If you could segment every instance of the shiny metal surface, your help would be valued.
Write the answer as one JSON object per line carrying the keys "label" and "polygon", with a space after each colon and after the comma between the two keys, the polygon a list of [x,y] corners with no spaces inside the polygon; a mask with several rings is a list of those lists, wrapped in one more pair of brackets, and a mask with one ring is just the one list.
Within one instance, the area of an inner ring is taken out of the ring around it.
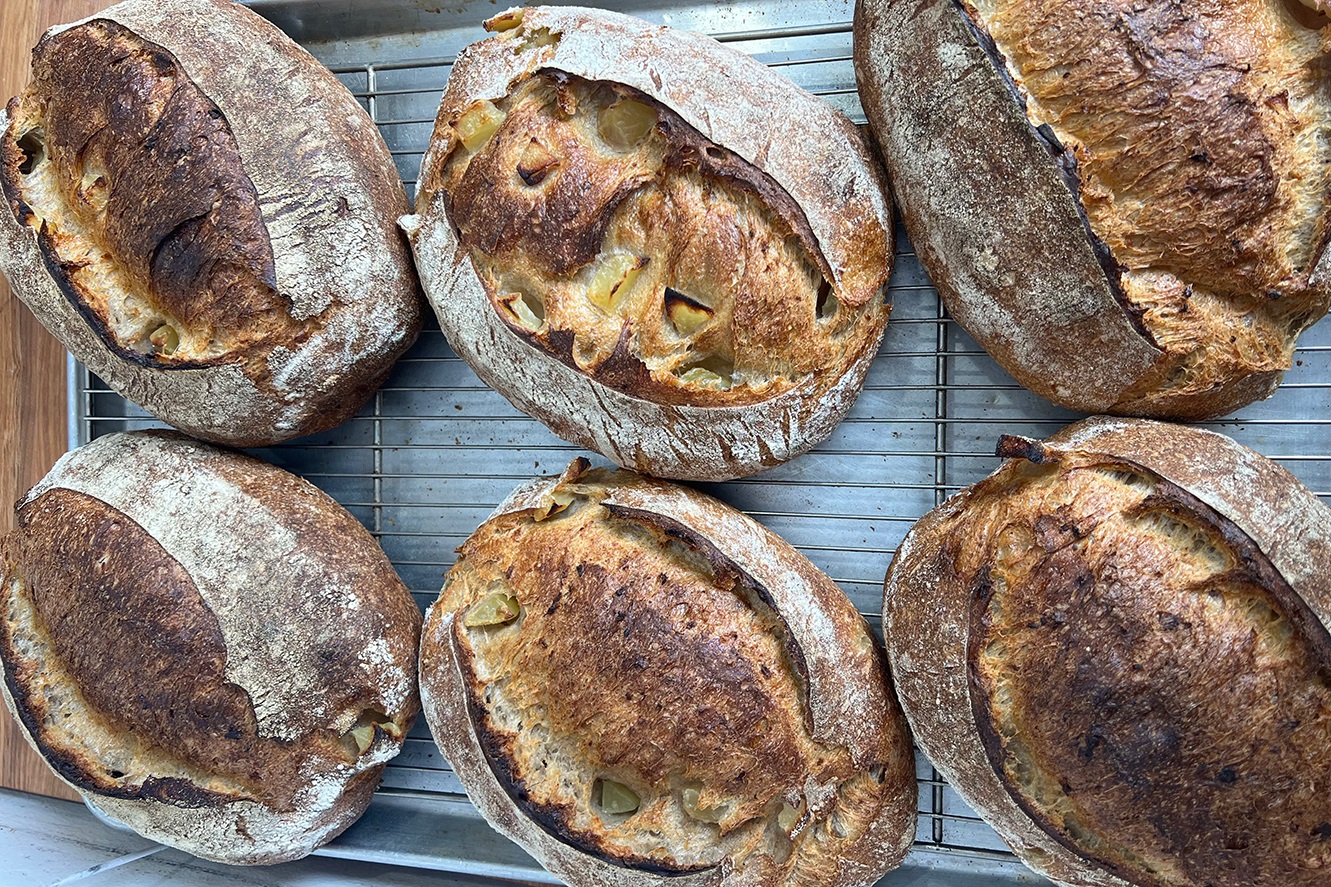
{"label": "shiny metal surface", "polygon": [[[892,553],[913,521],[957,490],[995,469],[994,445],[1002,432],[1044,437],[1079,416],[1052,406],[1016,385],[946,314],[904,235],[900,233],[890,293],[894,308],[888,334],[860,399],[829,441],[792,463],[745,480],[703,487],[779,532],[832,576],[879,631],[881,584]],[[377,536],[422,607],[433,600],[458,546],[512,488],[536,473],[557,473],[579,453],[478,381],[432,323],[386,385],[355,419],[328,433],[259,451],[257,455],[302,475],[341,501]],[[434,0],[257,0],[249,4],[293,35],[333,69],[377,120],[411,194],[441,91],[456,51],[484,35],[479,22],[505,8],[486,1],[439,8]],[[365,819],[320,853],[553,884],[536,863],[481,822],[422,723],[412,734]],[[764,61],[862,123],[851,64],[851,2],[763,2],[606,4],[654,21],[711,34]],[[1280,461],[1328,502],[1331,497],[1331,323],[1325,320],[1304,337],[1282,388],[1272,399],[1210,426]],[[1043,883],[1016,862],[997,837],[920,758],[917,844],[906,865],[881,883],[943,885]],[[116,430],[156,425],[80,368],[70,407],[79,442]]]}

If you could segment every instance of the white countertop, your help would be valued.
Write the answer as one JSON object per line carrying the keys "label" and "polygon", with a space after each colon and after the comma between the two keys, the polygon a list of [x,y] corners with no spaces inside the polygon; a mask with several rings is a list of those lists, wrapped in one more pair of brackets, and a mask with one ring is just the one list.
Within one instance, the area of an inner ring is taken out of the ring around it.
{"label": "white countertop", "polygon": [[158,885],[212,887],[343,887],[372,884],[376,887],[480,887],[498,882],[386,865],[317,857],[269,867],[236,867],[207,862],[102,824],[82,804],[0,789],[0,885],[47,887],[70,884],[91,887],[154,887]]}

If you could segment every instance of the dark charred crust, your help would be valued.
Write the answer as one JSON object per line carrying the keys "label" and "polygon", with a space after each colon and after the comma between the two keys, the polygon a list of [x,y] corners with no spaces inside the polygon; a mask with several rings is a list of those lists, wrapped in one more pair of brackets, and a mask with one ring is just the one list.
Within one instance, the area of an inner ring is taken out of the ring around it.
{"label": "dark charred crust", "polygon": [[612,354],[598,366],[590,369],[580,366],[575,357],[576,337],[572,330],[553,329],[543,333],[534,333],[511,320],[507,311],[496,308],[497,313],[514,335],[573,370],[609,387],[637,398],[666,403],[681,399],[680,392],[657,381],[632,347],[633,335],[631,325],[625,321]]}
{"label": "dark charred crust", "polygon": [[990,565],[986,564],[980,570],[973,581],[970,595],[973,607],[987,607],[994,593],[995,589],[991,579],[991,570]]}
{"label": "dark charred crust", "polygon": [[1110,291],[1133,327],[1147,342],[1158,347],[1156,340],[1144,321],[1144,310],[1133,303],[1127,296],[1122,283],[1123,268],[1115,258],[1109,247],[1094,231],[1081,196],[1081,180],[1075,155],[1065,147],[1048,124],[1035,126],[1030,123],[1028,104],[1022,91],[1013,80],[1003,56],[990,35],[970,15],[959,0],[950,0],[971,36],[982,50],[1006,86],[1011,97],[1026,118],[1033,139],[1044,147],[1056,164],[1080,220],[1083,234],[1091,247]]}
{"label": "dark charred crust", "polygon": [[[1040,819],[1041,815],[1009,781],[1003,766],[1003,742],[996,729],[983,679],[978,667],[979,655],[992,623],[990,606],[994,590],[986,569],[983,579],[977,578],[973,583],[967,611],[966,661],[967,665],[967,681],[972,713],[980,741],[984,748],[992,769],[1009,794],[1028,815],[1038,821],[1043,830],[1052,833],[1049,824]],[[947,545],[939,548],[937,559],[940,570],[955,567],[955,558],[946,554]]]}
{"label": "dark charred crust", "polygon": [[100,787],[96,789],[98,795],[129,800],[146,800],[160,802],[183,808],[214,808],[238,801],[253,801],[252,797],[223,794],[200,788],[190,781],[175,777],[148,777],[141,785],[112,788]]}
{"label": "dark charred crust", "polygon": [[1067,156],[1075,165],[1075,158],[1071,158],[1069,153],[1053,129],[1049,124],[1040,124],[1036,129],[1037,134],[1045,144],[1052,156],[1061,160]]}
{"label": "dark charred crust", "polygon": [[40,721],[34,718],[30,706],[30,701],[25,691],[22,700],[15,693],[15,683],[7,682],[22,724],[46,762],[59,777],[78,789],[103,794],[110,788],[104,778],[87,767],[84,759],[65,748],[52,742]]}
{"label": "dark charred crust", "polygon": [[[48,159],[70,211],[90,233],[77,235],[42,225],[41,252],[50,275],[111,352],[136,365],[158,369],[214,366],[227,361],[218,357],[196,359],[140,352],[134,342],[119,342],[110,328],[104,294],[85,290],[77,277],[79,266],[61,258],[62,243],[73,237],[89,237],[113,259],[131,288],[185,329],[227,346],[280,333],[300,335],[289,315],[290,301],[278,291],[272,247],[260,213],[258,193],[243,167],[233,132],[222,111],[189,79],[172,53],[112,21],[96,19],[43,39],[34,51],[33,84],[16,109],[27,119],[38,119],[44,129]],[[84,202],[81,183],[95,175],[106,191],[98,209]],[[6,160],[13,160],[13,143],[6,133]],[[17,190],[18,182],[5,182],[7,191]]]}
{"label": "dark charred crust", "polygon": [[1005,459],[1023,459],[1038,465],[1045,463],[1049,455],[1041,441],[1020,436],[1004,434],[1000,437],[996,450],[996,456]]}
{"label": "dark charred crust", "polygon": [[23,199],[18,184],[21,159],[15,136],[17,124],[15,117],[19,113],[20,101],[18,96],[10,99],[6,107],[6,113],[9,119],[9,126],[0,136],[0,189],[8,203],[15,219],[21,224],[26,224],[32,214],[31,209]]}
{"label": "dark charred crust", "polygon": [[578,456],[569,464],[564,473],[564,479],[571,481],[577,481],[590,470],[591,464],[589,458],[582,456]]}
{"label": "dark charred crust", "polygon": [[74,285],[68,271],[59,258],[46,225],[43,223],[37,234],[39,252],[49,274],[67,300],[84,319],[93,331],[112,352],[123,358],[140,362],[146,355],[123,348],[113,335],[99,312],[86,302],[85,297]]}
{"label": "dark charred crust", "polygon": [[[1138,518],[1160,513],[1217,534],[1237,557],[1237,566],[1207,578],[1211,587],[1239,581],[1251,582],[1264,591],[1279,612],[1314,650],[1322,680],[1331,686],[1331,634],[1256,543],[1239,526],[1183,488],[1134,460],[1116,458],[1090,467],[1128,470],[1155,479],[1153,491],[1123,515]],[[1103,853],[1094,852],[1063,828],[1008,777],[1005,743],[997,728],[986,682],[979,668],[980,655],[995,625],[994,588],[987,563],[974,575],[966,613],[966,675],[972,714],[991,770],[1011,798],[1036,826],[1073,854],[1086,859],[1130,884],[1152,887],[1162,882]],[[1113,741],[1102,724],[1094,723],[1076,742],[1077,756],[1088,762],[1109,755],[1121,783],[1146,791],[1162,767],[1172,766],[1185,741],[1173,722],[1164,716],[1139,722],[1132,735]],[[1111,716],[1115,711],[1112,688],[1091,668],[1067,689],[1068,697]],[[1087,599],[1097,581],[1088,563],[1065,557],[1065,563],[1049,567],[1056,580],[1074,590],[1077,598]],[[1226,788],[1243,782],[1243,773],[1238,765],[1224,764],[1205,774],[1193,774],[1198,782]],[[1195,626],[1175,613],[1156,611],[1154,621],[1162,633],[1188,632]],[[940,547],[936,566],[941,575],[957,575],[954,538]],[[1066,544],[1045,550],[1045,563],[1068,554]],[[1048,625],[1058,629],[1070,618],[1056,612],[1048,614]],[[1084,538],[1090,529],[1073,527],[1068,542]],[[1063,791],[1073,791],[1064,779]],[[1218,827],[1208,820],[1206,828]]]}
{"label": "dark charred crust", "polygon": [[[20,670],[20,660],[11,638],[8,619],[0,618],[0,659],[4,664],[4,680],[18,719],[45,759],[61,778],[78,787],[93,789],[97,786],[78,759],[64,749],[48,742],[41,717],[37,713],[29,688],[32,677],[26,670]],[[12,559],[6,545],[0,545],[0,579],[6,578],[10,569],[21,578],[16,559]],[[9,606],[7,588],[0,588],[0,613]],[[17,538],[12,536],[7,540],[0,540],[1,544]]]}
{"label": "dark charred crust", "polygon": [[630,324],[625,322],[612,353],[590,374],[593,379],[611,388],[624,392],[631,392],[636,396],[665,402],[671,395],[668,386],[657,383],[646,365],[637,355],[633,346],[633,332]]}
{"label": "dark charred crust", "polygon": [[[572,330],[558,329],[552,329],[542,336],[538,337],[529,331],[521,329],[506,318],[504,318],[507,325],[527,343],[546,352],[571,368],[581,371],[572,357],[575,344],[575,334]],[[500,317],[504,316],[504,312],[500,312]]]}
{"label": "dark charred crust", "polygon": [[536,802],[530,795],[525,782],[514,771],[509,750],[514,738],[492,728],[484,701],[478,691],[483,686],[473,667],[474,658],[469,646],[461,636],[461,622],[454,620],[450,640],[462,673],[469,721],[473,726],[479,747],[496,780],[523,815],[552,837],[581,852],[622,868],[669,876],[684,875],[706,870],[711,866],[693,867],[673,866],[654,860],[633,856],[625,857],[615,855],[592,835],[575,828],[572,821],[572,806]]}

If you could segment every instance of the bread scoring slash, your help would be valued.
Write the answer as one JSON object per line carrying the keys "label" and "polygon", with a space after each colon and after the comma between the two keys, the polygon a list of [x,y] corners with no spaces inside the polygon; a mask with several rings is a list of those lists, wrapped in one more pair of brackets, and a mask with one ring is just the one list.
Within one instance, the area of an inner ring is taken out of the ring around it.
{"label": "bread scoring slash", "polygon": [[883,296],[893,256],[890,206],[878,165],[849,119],[762,65],[708,38],[608,12],[572,7],[537,7],[509,11],[485,23],[496,35],[462,51],[450,75],[420,175],[416,214],[404,218],[424,287],[451,345],[487,383],[563,437],[630,467],[662,476],[717,480],[746,475],[794,457],[826,437],[854,403],[890,314]]}
{"label": "bread scoring slash", "polygon": [[858,0],[855,18],[855,66],[863,105],[879,142],[910,239],[953,316],[1019,383],[1060,405],[1087,412],[1193,421],[1219,416],[1272,394],[1292,361],[1297,336],[1325,315],[1331,300],[1331,147],[1331,18],[1293,0],[1216,0],[1202,4],[1160,0],[1078,0],[1056,4],[1037,0]]}
{"label": "bread scoring slash", "polygon": [[394,224],[408,204],[390,155],[369,117],[335,77],[270,23],[229,0],[189,0],[168,4],[130,0],[82,22],[50,29],[33,51],[32,83],[0,115],[0,185],[7,209],[0,212],[0,263],[14,290],[45,326],[112,388],[165,421],[197,437],[238,446],[265,445],[334,426],[356,412],[419,333],[423,303],[405,242]]}
{"label": "bread scoring slash", "polygon": [[916,792],[910,742],[890,690],[879,648],[864,620],[834,583],[777,536],[726,505],[688,489],[621,471],[592,470],[579,459],[560,478],[544,478],[521,487],[467,540],[426,618],[420,661],[423,706],[433,734],[484,817],[573,887],[671,884],[830,887],[871,884],[901,861],[914,837]]}
{"label": "bread scoring slash", "polygon": [[1327,884],[1331,854],[1331,510],[1278,465],[1218,434],[1151,421],[1096,418],[1069,427],[1045,442],[1005,437],[999,453],[1009,458],[998,471],[921,519],[901,545],[886,578],[883,618],[894,679],[917,742],[949,782],[1029,866],[1060,883],[1092,887],[1298,887]]}
{"label": "bread scoring slash", "polygon": [[65,456],[16,506],[17,529],[0,541],[0,666],[6,703],[37,752],[92,805],[145,836],[204,858],[232,864],[270,864],[303,857],[347,828],[368,806],[385,763],[397,754],[420,708],[414,672],[421,612],[372,537],[338,504],[308,483],[275,467],[168,432],[111,434]]}

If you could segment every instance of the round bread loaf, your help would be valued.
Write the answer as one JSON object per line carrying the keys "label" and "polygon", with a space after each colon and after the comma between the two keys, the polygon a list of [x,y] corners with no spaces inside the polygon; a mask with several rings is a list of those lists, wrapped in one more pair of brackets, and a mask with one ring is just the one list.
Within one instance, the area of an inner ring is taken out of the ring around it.
{"label": "round bread loaf", "polygon": [[31,742],[56,773],[95,807],[147,837],[205,858],[233,864],[269,864],[303,857],[354,822],[369,803],[385,763],[396,755],[420,707],[414,679],[420,612],[371,535],[337,503],[305,481],[267,464],[168,432],[111,434],[65,456],[16,506],[17,530],[0,540],[0,655],[5,700]]}
{"label": "round bread loaf", "polygon": [[468,539],[425,621],[420,662],[423,707],[434,735],[477,807],[490,822],[572,887],[654,885],[840,886],[870,884],[901,861],[914,836],[916,793],[910,741],[891,693],[879,648],[863,618],[831,581],[781,539],[737,511],[697,492],[623,472],[592,471],[579,459],[559,478],[545,478],[520,488]]}
{"label": "round bread loaf", "polygon": [[595,9],[540,7],[506,12],[485,24],[498,35],[464,49],[452,70],[422,166],[416,216],[404,218],[424,287],[451,345],[487,383],[563,437],[633,468],[668,477],[717,480],[745,475],[790,459],[825,438],[854,402],[883,334],[890,309],[883,298],[892,258],[892,224],[880,170],[850,120],[760,63],[702,36]]}
{"label": "round bread loaf", "polygon": [[999,453],[1010,458],[994,475],[955,496],[912,528],[887,574],[884,605],[885,633],[898,694],[920,747],[964,799],[1034,868],[1061,883],[1102,887],[1297,887],[1327,884],[1331,858],[1331,510],[1276,464],[1218,434],[1146,421],[1096,418],[1074,425],[1044,443],[1004,437]]}
{"label": "round bread loaf", "polygon": [[1193,420],[1224,414],[1271,394],[1291,362],[1296,337],[1326,313],[1331,297],[1331,260],[1326,249],[1331,215],[1331,111],[1329,18],[1293,0],[1215,0],[1201,5],[1170,0],[1078,0],[1061,4],[1030,0],[858,0],[855,21],[855,64],[863,105],[880,144],[910,239],[954,318],[1021,384],[1056,403],[1087,412]]}
{"label": "round bread loaf", "polygon": [[264,445],[335,426],[352,415],[376,389],[419,332],[423,304],[406,245],[394,224],[408,204],[389,152],[369,118],[335,77],[272,25],[230,0],[130,1],[80,23],[49,30],[33,52],[32,83],[0,113],[0,185],[7,208],[0,212],[0,265],[16,293],[51,332],[110,387],[167,422],[200,438],[240,446]]}

